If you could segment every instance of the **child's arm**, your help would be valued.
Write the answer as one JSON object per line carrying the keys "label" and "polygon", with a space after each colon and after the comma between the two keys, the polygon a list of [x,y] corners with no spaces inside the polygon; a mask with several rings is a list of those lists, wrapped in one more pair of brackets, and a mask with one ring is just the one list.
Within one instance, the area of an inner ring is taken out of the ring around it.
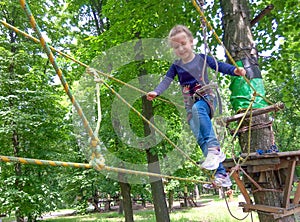
{"label": "child's arm", "polygon": [[[245,76],[246,74],[246,73],[245,69],[241,67],[237,68],[234,66],[230,64],[218,61],[209,56],[207,56],[207,63],[209,67],[215,70],[218,69],[218,71],[222,73],[231,75],[236,76]],[[202,57],[203,59],[205,56],[204,54],[200,54]],[[217,65],[216,63],[217,61]]]}
{"label": "child's arm", "polygon": [[174,64],[172,64],[166,74],[164,78],[159,84],[153,91],[147,93],[147,99],[151,101],[152,100],[156,97],[162,94],[170,85],[177,73],[176,68]]}
{"label": "child's arm", "polygon": [[169,86],[173,80],[173,79],[166,76],[165,77],[156,88],[152,91],[147,93],[147,99],[151,101],[152,100],[156,97],[164,92]]}

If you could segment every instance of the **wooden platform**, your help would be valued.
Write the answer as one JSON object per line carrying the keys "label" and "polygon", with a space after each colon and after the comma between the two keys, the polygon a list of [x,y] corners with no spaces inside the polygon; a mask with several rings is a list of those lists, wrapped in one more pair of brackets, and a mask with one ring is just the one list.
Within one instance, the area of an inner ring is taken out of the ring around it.
{"label": "wooden platform", "polygon": [[[295,165],[300,165],[300,151],[290,151],[288,152],[283,152],[271,153],[260,155],[256,153],[245,154],[241,154],[242,159],[243,158],[247,158],[247,159],[246,163],[242,164],[242,166],[247,167],[247,172],[250,173],[260,172],[265,171],[282,169],[283,168],[287,168],[289,163],[295,161]],[[223,165],[227,168],[231,168],[235,166],[235,163],[233,159],[226,159],[223,163]],[[236,161],[238,161],[237,158]]]}
{"label": "wooden platform", "polygon": [[[286,152],[271,153],[260,155],[256,153],[245,154],[241,154],[240,165],[237,165],[238,159],[235,160],[231,159],[226,159],[223,164],[231,173],[232,176],[244,197],[246,202],[240,204],[245,212],[254,211],[262,211],[266,213],[272,214],[276,219],[298,213],[300,213],[300,184],[299,182],[293,195],[291,195],[294,182],[295,182],[295,169],[297,165],[300,165],[300,151],[290,151]],[[283,197],[283,202],[280,207],[269,206],[265,205],[260,205],[253,203],[245,186],[245,184],[240,178],[239,172],[242,172],[252,184],[252,188],[257,188],[251,191],[254,192],[280,192]],[[284,168],[286,172],[284,184],[281,188],[275,189],[266,189],[261,186],[259,182],[251,178],[248,174],[259,173],[262,175],[266,172],[271,171],[278,171]]]}

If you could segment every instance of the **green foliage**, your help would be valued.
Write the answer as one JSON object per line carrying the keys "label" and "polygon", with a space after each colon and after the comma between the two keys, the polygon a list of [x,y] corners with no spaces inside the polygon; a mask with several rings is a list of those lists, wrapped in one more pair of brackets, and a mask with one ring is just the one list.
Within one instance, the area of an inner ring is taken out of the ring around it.
{"label": "green foliage", "polygon": [[[42,55],[39,47],[11,31],[1,26],[0,31],[1,35],[0,42],[1,47],[0,64],[1,68],[0,85],[1,94],[0,101],[0,144],[1,155],[23,157],[40,159],[69,160],[75,159],[72,152],[67,155],[66,151],[71,151],[71,147],[75,147],[74,139],[70,133],[72,128],[67,117],[70,107],[61,105],[63,90],[51,84],[54,73],[47,60]],[[25,217],[32,222],[44,212],[52,210],[61,205],[61,200],[57,181],[63,178],[60,173],[67,173],[68,169],[61,172],[57,169],[0,162],[0,212],[10,214],[15,212],[18,220]],[[21,7],[13,2],[1,4],[3,16],[8,22],[29,31],[29,23],[22,12]],[[47,20],[45,7],[51,7],[51,5],[46,6],[43,1],[32,5],[32,10],[38,14],[37,20]],[[50,28],[50,23],[45,22],[41,27],[45,29]],[[52,4],[58,4],[54,0]]]}
{"label": "green foliage", "polygon": [[109,179],[104,175],[94,170],[77,170],[73,172],[72,177],[67,177],[67,179],[60,182],[61,187],[63,187],[63,198],[70,207],[75,207],[81,213],[86,213],[86,209],[90,200],[95,198],[98,199],[107,199],[109,194],[111,198],[119,196],[119,187],[117,182]]}
{"label": "green foliage", "polygon": [[[261,57],[260,62],[263,71],[267,94],[268,94],[270,100],[276,102],[282,101],[285,105],[285,109],[274,115],[275,121],[276,142],[279,146],[280,150],[284,151],[293,150],[297,150],[300,148],[297,141],[298,135],[299,108],[298,104],[299,90],[297,86],[299,83],[300,68],[298,62],[298,50],[300,46],[299,35],[299,23],[300,19],[299,15],[300,9],[299,2],[294,0],[290,0],[288,1],[272,1],[274,8],[270,14],[264,18],[255,28],[254,33],[259,44],[258,45],[259,51],[269,50],[273,49],[271,55],[266,57]],[[259,9],[265,8],[265,3],[257,5]]]}
{"label": "green foliage", "polygon": [[[61,87],[51,84],[55,73],[38,45],[1,26],[0,31],[0,146],[1,154],[37,158],[84,162],[87,155],[83,147],[79,147],[75,140],[70,116],[72,112]],[[196,31],[201,31],[199,24],[199,16],[190,1],[147,1],[122,1],[108,0],[104,1],[56,0],[51,2],[43,1],[28,1],[39,25],[46,33],[52,45],[72,54],[83,63],[90,64],[95,57],[115,47],[136,39],[165,39],[170,29],[176,24],[186,24],[199,39],[197,46],[202,44],[202,36]],[[282,101],[286,104],[286,109],[275,115],[276,142],[282,150],[298,150],[299,126],[299,63],[299,5],[297,0],[284,1],[276,0],[272,2],[276,8],[252,28],[258,51],[272,50],[279,38],[280,45],[267,57],[260,57],[259,63],[262,69],[268,98],[275,102]],[[63,206],[75,204],[84,208],[87,200],[98,192],[115,195],[118,188],[117,182],[110,179],[111,173],[100,174],[91,170],[50,169],[46,167],[27,166],[9,163],[0,163],[0,212],[11,214],[17,207],[20,216],[37,217],[43,212]],[[137,164],[146,164],[145,150],[132,148],[122,140],[113,127],[112,105],[116,98],[112,92],[102,85],[101,89],[102,123],[99,137],[105,146],[107,153],[119,158],[114,161],[107,160],[106,164],[120,167],[122,161]],[[177,106],[156,100],[153,104],[155,117],[159,115],[166,120],[158,119],[159,125],[169,139],[181,147],[196,161],[202,158],[201,149],[195,149],[195,141],[189,137],[192,135],[185,130],[184,115]],[[168,70],[171,61],[152,59],[145,61],[130,61],[112,70],[103,68],[116,78],[126,82],[136,80],[141,74],[141,69],[145,74],[160,77]],[[160,156],[163,173],[187,178],[202,179],[208,177],[185,159],[171,162],[166,160],[174,150],[173,146],[163,140],[150,150]],[[29,33],[33,32],[20,6],[14,2],[0,1],[0,16],[8,22]],[[81,78],[84,68],[59,56],[57,60],[71,88],[83,94],[89,90],[77,88],[72,83]],[[205,14],[214,27],[218,35],[222,36],[221,16],[218,1],[214,1],[211,5],[207,5]],[[131,110],[128,117],[131,129],[137,137],[144,137],[143,120]],[[269,3],[265,1],[249,1],[253,17]],[[141,194],[150,199],[149,187],[137,184],[132,187],[134,195]],[[167,190],[181,189],[185,184],[176,181],[168,181]],[[114,81],[106,79],[108,85],[118,92],[123,89],[122,85]],[[218,44],[213,36],[209,35],[207,40],[214,52]],[[143,110],[140,96],[132,105],[140,112]],[[159,79],[148,82],[149,89],[154,88]],[[218,80],[226,88],[229,79]],[[176,84],[168,94],[175,94]],[[13,136],[17,136],[17,143],[12,143]],[[75,203],[76,196],[80,196],[81,200]],[[226,141],[225,147],[232,145]],[[178,104],[182,104],[181,100],[177,100]],[[146,178],[142,178],[144,182],[148,182]],[[95,89],[90,87],[89,92]],[[88,138],[84,138],[86,144]]]}

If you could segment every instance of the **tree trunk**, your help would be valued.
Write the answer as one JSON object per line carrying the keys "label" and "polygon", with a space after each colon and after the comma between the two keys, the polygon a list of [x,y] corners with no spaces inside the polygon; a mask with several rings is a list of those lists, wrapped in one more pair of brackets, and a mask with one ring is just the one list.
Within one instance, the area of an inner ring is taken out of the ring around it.
{"label": "tree trunk", "polygon": [[123,214],[124,209],[123,208],[123,201],[122,196],[119,201],[119,205],[118,214]]}
{"label": "tree trunk", "polygon": [[[155,213],[156,217],[156,221],[161,222],[168,222],[170,221],[169,214],[166,202],[165,194],[163,185],[162,180],[154,177],[150,177],[150,182],[151,186],[152,196],[154,204]],[[161,174],[160,169],[158,155],[152,155],[149,149],[145,152],[147,153],[148,167],[148,171],[152,173],[154,173]]]}
{"label": "tree trunk", "polygon": [[[169,222],[170,220],[164,189],[162,179],[153,177],[150,177],[150,182],[153,200],[156,218],[156,221],[163,222]],[[158,154],[152,154],[151,148],[146,150],[147,159],[148,163],[148,171],[152,173],[161,174]],[[145,118],[149,121],[153,116],[153,111],[152,102],[148,101],[144,95],[142,98],[142,113]],[[137,42],[135,47],[136,53],[136,61],[143,61],[143,57],[142,50],[142,42],[141,40]],[[140,62],[137,68],[139,72],[139,77],[147,74],[146,70],[142,68],[143,62]],[[151,134],[151,131],[148,123],[144,121],[144,135],[147,136]],[[142,89],[147,87],[144,87],[147,83],[143,81],[143,78],[139,78]],[[136,33],[136,36],[139,37],[139,33]]]}
{"label": "tree trunk", "polygon": [[[247,0],[220,0],[223,14],[224,44],[236,62],[245,58],[256,58],[257,54],[254,43],[251,31],[250,19],[250,11]],[[268,150],[274,142],[272,128],[266,125],[269,121],[268,114],[263,114],[252,118],[251,124],[259,127],[251,128],[250,152],[256,152],[256,150]],[[255,173],[249,174],[261,187],[278,190],[281,188],[278,179],[278,171],[272,171],[263,172],[254,174]],[[283,196],[281,192],[267,191],[269,192],[257,192],[253,193],[255,204],[258,204],[277,207],[281,207],[283,200]],[[248,135],[249,118],[243,122],[241,128],[246,129],[239,134],[239,141],[243,153],[248,153]],[[264,212],[258,211],[259,220],[263,222],[273,222],[271,221],[289,222],[294,221],[293,215],[278,219],[274,219],[273,215]],[[251,184],[252,191],[256,188]]]}
{"label": "tree trunk", "polygon": [[132,222],[134,221],[133,214],[132,204],[131,197],[131,188],[130,184],[122,182],[120,181],[126,181],[125,176],[123,173],[119,173],[119,184],[121,189],[121,193],[122,199],[120,202],[122,202],[122,210],[124,210],[125,214],[125,222]]}
{"label": "tree trunk", "polygon": [[168,205],[169,211],[172,211],[173,210],[174,198],[174,190],[169,190],[168,195]]}
{"label": "tree trunk", "polygon": [[186,185],[184,188],[184,207],[188,207],[188,190]]}

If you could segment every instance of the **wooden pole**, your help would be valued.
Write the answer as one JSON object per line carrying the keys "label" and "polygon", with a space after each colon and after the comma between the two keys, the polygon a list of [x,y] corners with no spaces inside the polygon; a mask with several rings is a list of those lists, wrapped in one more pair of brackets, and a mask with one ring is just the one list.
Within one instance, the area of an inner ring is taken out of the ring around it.
{"label": "wooden pole", "polygon": [[251,27],[255,25],[257,23],[265,16],[271,12],[271,10],[275,9],[274,8],[274,6],[275,5],[271,4],[269,5],[256,16],[250,23]]}
{"label": "wooden pole", "polygon": [[[283,109],[284,108],[284,104],[281,102],[280,102],[273,105],[258,109],[252,111],[252,117],[267,113],[274,111],[275,112]],[[231,117],[229,117],[224,119],[224,122],[228,124],[228,123],[236,121],[241,119],[245,114],[244,113],[240,113],[235,115]],[[250,117],[250,113],[247,113],[245,118],[249,118]]]}

